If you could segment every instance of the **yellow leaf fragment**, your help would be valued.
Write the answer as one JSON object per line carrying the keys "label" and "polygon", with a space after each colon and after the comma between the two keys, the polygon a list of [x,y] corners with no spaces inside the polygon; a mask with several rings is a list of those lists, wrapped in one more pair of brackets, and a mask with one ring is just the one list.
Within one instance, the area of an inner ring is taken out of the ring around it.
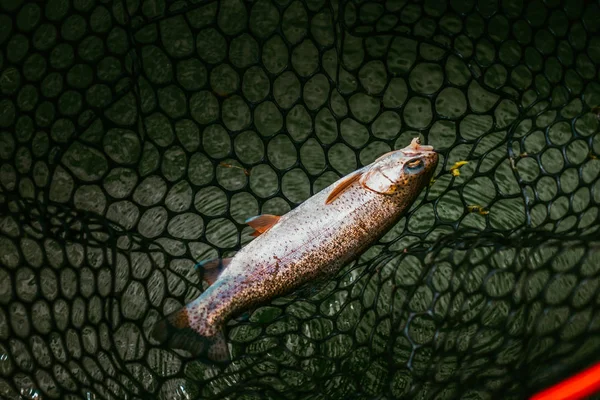
{"label": "yellow leaf fragment", "polygon": [[477,213],[481,215],[488,215],[489,213],[489,211],[484,209],[484,207],[477,205],[469,205],[468,207],[467,205],[467,210],[471,213]]}
{"label": "yellow leaf fragment", "polygon": [[460,176],[460,172],[459,169],[466,164],[468,164],[468,161],[457,161],[451,168],[450,166],[450,171],[454,177]]}

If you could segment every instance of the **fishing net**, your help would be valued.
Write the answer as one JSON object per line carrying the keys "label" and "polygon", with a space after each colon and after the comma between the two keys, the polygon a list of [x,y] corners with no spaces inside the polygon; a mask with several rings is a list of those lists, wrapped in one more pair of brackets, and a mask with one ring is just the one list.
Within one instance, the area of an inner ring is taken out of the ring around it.
{"label": "fishing net", "polygon": [[[6,0],[0,4],[0,384],[0,397],[8,399],[403,399],[520,399],[598,360],[600,348],[599,134],[598,125],[600,44],[598,3],[578,1],[322,1],[50,0],[44,3]],[[227,327],[234,363],[222,369],[156,343],[148,335],[157,319],[201,294],[203,287],[193,267],[200,260],[230,255],[252,239],[246,218],[263,213],[282,215],[341,176],[391,150],[404,147],[418,134],[441,153],[436,179],[399,223],[360,258],[324,284],[274,301]],[[464,159],[469,163],[451,173],[451,166]]]}

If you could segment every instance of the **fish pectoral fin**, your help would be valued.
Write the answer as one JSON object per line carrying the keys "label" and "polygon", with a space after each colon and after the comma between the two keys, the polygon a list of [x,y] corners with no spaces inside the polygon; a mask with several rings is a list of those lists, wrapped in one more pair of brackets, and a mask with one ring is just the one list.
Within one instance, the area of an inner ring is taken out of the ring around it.
{"label": "fish pectoral fin", "polygon": [[333,202],[337,198],[355,182],[360,179],[363,173],[361,169],[351,174],[340,180],[333,189],[328,196],[324,204],[329,204]]}
{"label": "fish pectoral fin", "polygon": [[225,258],[223,259],[218,258],[214,259],[202,261],[196,264],[196,268],[200,276],[209,286],[213,284],[218,278],[221,273],[227,268],[232,259],[233,258]]}
{"label": "fish pectoral fin", "polygon": [[223,329],[219,331],[214,335],[210,336],[204,336],[190,327],[189,323],[187,307],[184,307],[170,314],[156,323],[151,333],[151,337],[162,345],[177,349],[181,349],[190,352],[193,356],[198,358],[205,357],[210,361],[216,363],[225,363],[230,360],[228,348]]}
{"label": "fish pectoral fin", "polygon": [[252,234],[252,236],[259,236],[264,233],[270,229],[279,221],[281,217],[279,216],[268,214],[264,214],[257,216],[253,217],[246,220],[246,223],[255,230]]}

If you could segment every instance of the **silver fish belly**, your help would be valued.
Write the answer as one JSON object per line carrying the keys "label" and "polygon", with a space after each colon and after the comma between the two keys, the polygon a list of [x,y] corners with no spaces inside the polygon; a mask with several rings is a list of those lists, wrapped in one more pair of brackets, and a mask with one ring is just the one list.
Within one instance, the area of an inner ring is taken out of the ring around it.
{"label": "silver fish belly", "polygon": [[261,218],[255,225],[259,236],[243,248],[231,260],[217,265],[219,274],[210,287],[192,302],[157,325],[153,335],[160,340],[165,340],[182,329],[188,332],[185,340],[171,340],[172,347],[184,347],[197,354],[206,353],[213,361],[225,361],[227,357],[222,328],[230,318],[315,280],[333,276],[346,263],[356,258],[390,229],[409,208],[422,190],[429,184],[438,162],[438,156],[430,146],[422,146],[416,138],[407,148],[387,153],[372,163],[346,176],[313,196],[297,207],[281,217],[271,216]]}

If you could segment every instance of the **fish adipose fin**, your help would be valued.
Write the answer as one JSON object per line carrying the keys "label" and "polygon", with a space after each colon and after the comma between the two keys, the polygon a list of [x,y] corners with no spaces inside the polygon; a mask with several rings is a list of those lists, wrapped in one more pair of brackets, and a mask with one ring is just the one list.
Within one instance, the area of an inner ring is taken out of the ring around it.
{"label": "fish adipose fin", "polygon": [[183,308],[170,314],[156,323],[150,336],[162,345],[172,348],[185,350],[191,353],[194,357],[205,358],[214,363],[226,363],[230,360],[228,347],[223,330],[212,336],[203,336],[190,327],[187,308]]}
{"label": "fish adipose fin", "polygon": [[268,214],[265,214],[253,217],[246,220],[246,223],[255,230],[252,234],[252,236],[258,236],[264,233],[270,229],[279,221],[281,217],[279,216]]}
{"label": "fish adipose fin", "polygon": [[325,204],[330,204],[346,190],[355,182],[360,179],[363,173],[363,170],[358,170],[342,179],[333,189],[330,193],[325,202]]}
{"label": "fish adipose fin", "polygon": [[226,258],[222,259],[216,258],[218,259],[205,260],[200,262],[195,266],[200,276],[209,286],[213,284],[218,278],[222,271],[226,269],[230,262],[231,262],[232,258]]}

